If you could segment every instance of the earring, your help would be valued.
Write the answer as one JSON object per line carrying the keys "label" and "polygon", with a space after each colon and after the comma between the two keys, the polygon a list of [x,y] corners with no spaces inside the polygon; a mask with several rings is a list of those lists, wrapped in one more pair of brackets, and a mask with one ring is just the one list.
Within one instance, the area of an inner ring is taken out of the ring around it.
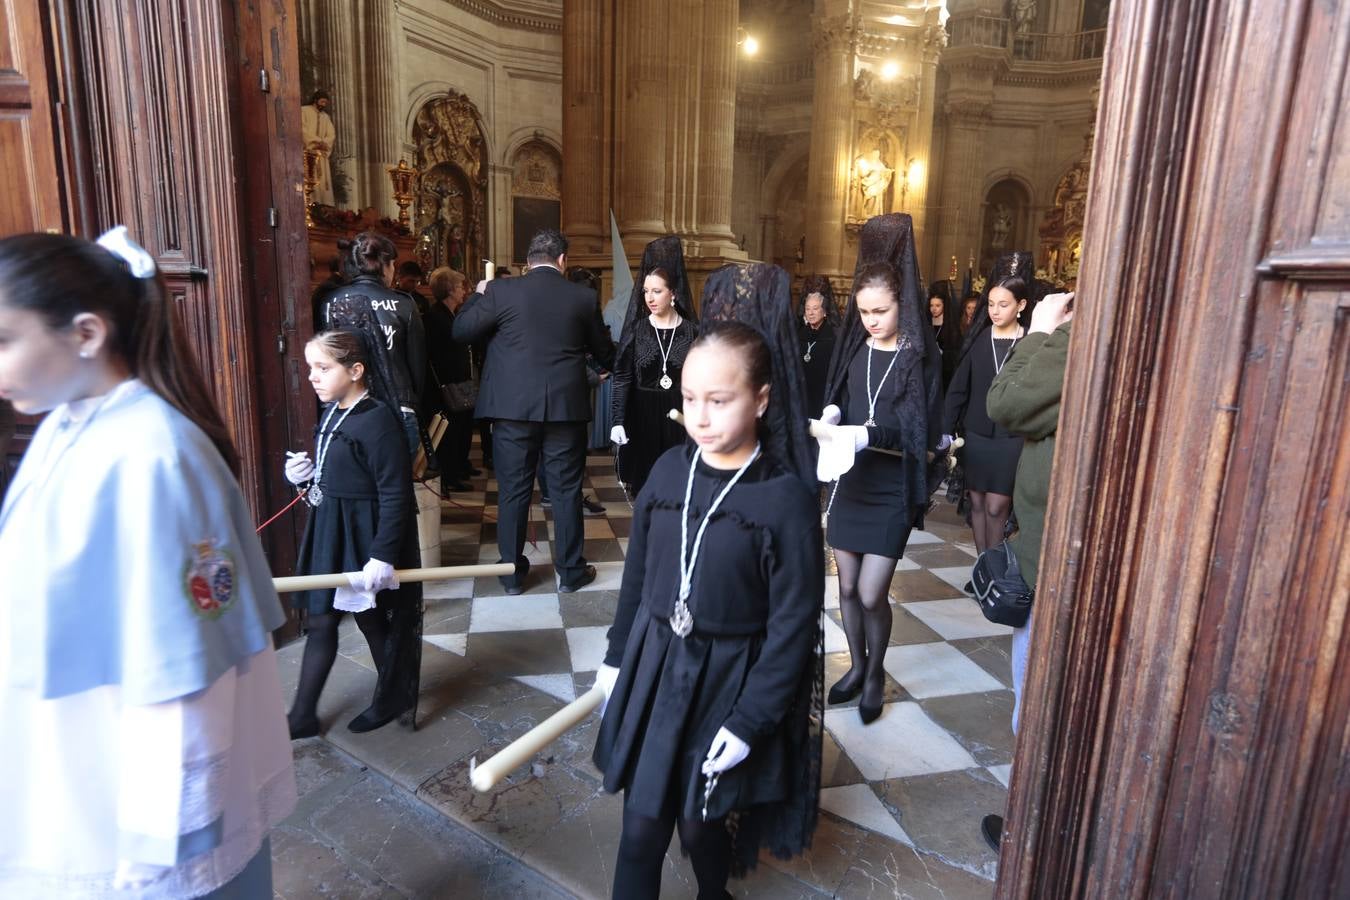
{"label": "earring", "polygon": [[93,352],[86,349],[83,349],[78,352],[81,359],[89,359],[93,357]]}

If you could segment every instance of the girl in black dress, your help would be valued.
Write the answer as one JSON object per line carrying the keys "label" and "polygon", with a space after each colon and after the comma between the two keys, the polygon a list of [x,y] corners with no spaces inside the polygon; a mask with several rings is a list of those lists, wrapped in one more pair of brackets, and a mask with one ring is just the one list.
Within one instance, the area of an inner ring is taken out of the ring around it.
{"label": "girl in black dress", "polygon": [[940,440],[940,395],[941,363],[917,273],[910,217],[900,213],[869,219],[860,237],[860,254],[842,340],[837,344],[823,421],[850,427],[856,449],[873,448],[857,454],[852,467],[836,482],[828,513],[827,539],[834,552],[838,570],[841,615],[851,658],[851,669],[829,690],[830,703],[844,703],[861,693],[859,714],[865,725],[880,716],[884,689],[884,656],[891,635],[890,583],[913,526],[921,523],[928,497],[927,456]]}
{"label": "girl in black dress", "polygon": [[809,415],[816,418],[825,404],[823,400],[839,317],[831,283],[823,276],[811,276],[806,279],[802,289],[801,320],[798,331],[798,336],[806,383]]}
{"label": "girl in black dress", "polygon": [[698,330],[692,308],[680,239],[672,234],[649,243],[644,251],[640,280],[636,284],[617,351],[613,377],[613,396],[611,440],[618,448],[618,477],[632,495],[639,493],[657,459],[669,448],[685,442],[684,430],[669,418],[669,412],[679,406],[681,368]]}
{"label": "girl in black dress", "polygon": [[693,864],[701,898],[723,898],[727,878],[753,868],[762,847],[785,859],[808,846],[816,823],[821,747],[823,555],[799,358],[796,354],[787,274],[776,267],[759,264],[715,272],[704,295],[705,322],[714,318],[688,354],[681,391],[685,426],[693,442],[665,452],[636,501],[627,562],[605,662],[596,676],[608,693],[594,756],[608,791],[624,790],[624,818],[613,889],[615,898],[657,897],[662,867],[674,825]]}
{"label": "girl in black dress", "polygon": [[959,359],[962,342],[961,315],[959,305],[954,301],[950,281],[943,280],[931,283],[928,293],[928,309],[935,339],[942,357],[942,383],[944,388],[949,384]]}
{"label": "girl in black dress", "polygon": [[984,404],[990,386],[1007,361],[1026,330],[1018,317],[1029,316],[1032,262],[1030,253],[1012,253],[999,258],[987,282],[985,291],[987,316],[979,316],[964,340],[961,357],[946,394],[944,425],[947,434],[963,434],[966,442],[962,455],[964,486],[970,499],[970,518],[976,549],[981,552],[1000,543],[1012,509],[1012,492],[1023,440],[990,420]]}
{"label": "girl in black dress", "polygon": [[314,459],[303,453],[292,454],[286,466],[286,478],[305,491],[311,509],[296,564],[298,574],[362,572],[361,583],[349,589],[298,592],[291,595],[293,604],[307,613],[308,633],[298,687],[288,718],[292,739],[318,735],[317,701],[337,653],[337,626],[344,611],[352,611],[367,642],[378,673],[373,703],[347,725],[352,732],[371,731],[408,712],[410,721],[416,705],[420,659],[421,584],[399,585],[394,571],[419,565],[410,461],[403,424],[390,406],[371,395],[384,392],[373,369],[369,338],[355,329],[321,333],[306,345],[305,356],[310,368],[309,379],[325,409],[318,427]]}

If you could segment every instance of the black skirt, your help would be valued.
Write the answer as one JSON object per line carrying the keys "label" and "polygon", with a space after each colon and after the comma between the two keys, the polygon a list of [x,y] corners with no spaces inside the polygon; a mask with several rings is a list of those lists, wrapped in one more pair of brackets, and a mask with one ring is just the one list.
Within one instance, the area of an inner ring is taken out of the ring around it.
{"label": "black skirt", "polygon": [[[297,560],[296,571],[302,574],[320,574],[361,571],[370,558],[369,548],[373,545],[378,521],[378,499],[356,499],[327,496],[319,506],[312,508]],[[333,589],[325,589],[291,593],[291,605],[312,615],[333,612]],[[418,603],[421,598],[421,583],[411,583],[377,594],[377,603],[382,609],[401,603]],[[415,525],[406,529],[398,560],[387,560],[397,568],[415,568],[421,564]]]}
{"label": "black skirt", "polygon": [[904,486],[905,474],[901,457],[865,450],[857,454],[853,468],[840,479],[829,513],[826,540],[832,548],[863,554],[869,554],[898,559],[903,555],[915,519]]}
{"label": "black skirt", "polygon": [[687,436],[684,427],[669,418],[670,410],[682,408],[682,397],[675,386],[668,390],[651,390],[634,385],[629,394],[625,412],[624,428],[630,441],[618,451],[618,479],[628,486],[633,497],[641,490],[658,458],[668,449],[682,444]]}
{"label": "black skirt", "polygon": [[988,492],[1011,496],[1013,492],[1017,467],[1024,439],[1018,436],[988,437],[975,434],[966,434],[963,455],[963,463],[966,489],[981,492]]}

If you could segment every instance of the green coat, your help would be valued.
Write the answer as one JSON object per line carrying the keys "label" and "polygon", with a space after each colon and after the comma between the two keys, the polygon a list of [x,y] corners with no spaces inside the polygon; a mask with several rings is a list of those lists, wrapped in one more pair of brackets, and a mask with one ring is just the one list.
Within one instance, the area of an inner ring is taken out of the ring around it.
{"label": "green coat", "polygon": [[1010,541],[1027,584],[1034,589],[1037,582],[1039,561],[1071,326],[1069,321],[1050,334],[1032,333],[1022,339],[989,390],[986,401],[988,414],[996,423],[1025,439],[1016,474],[1013,508],[1017,516],[1018,532]]}

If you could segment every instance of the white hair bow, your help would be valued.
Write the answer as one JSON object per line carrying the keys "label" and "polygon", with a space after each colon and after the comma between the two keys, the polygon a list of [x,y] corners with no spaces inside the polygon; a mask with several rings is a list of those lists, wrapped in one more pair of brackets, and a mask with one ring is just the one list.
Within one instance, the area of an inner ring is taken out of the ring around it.
{"label": "white hair bow", "polygon": [[126,226],[119,225],[106,232],[97,239],[98,244],[128,264],[131,272],[135,277],[145,279],[155,277],[156,265],[152,256],[142,247],[129,238]]}

